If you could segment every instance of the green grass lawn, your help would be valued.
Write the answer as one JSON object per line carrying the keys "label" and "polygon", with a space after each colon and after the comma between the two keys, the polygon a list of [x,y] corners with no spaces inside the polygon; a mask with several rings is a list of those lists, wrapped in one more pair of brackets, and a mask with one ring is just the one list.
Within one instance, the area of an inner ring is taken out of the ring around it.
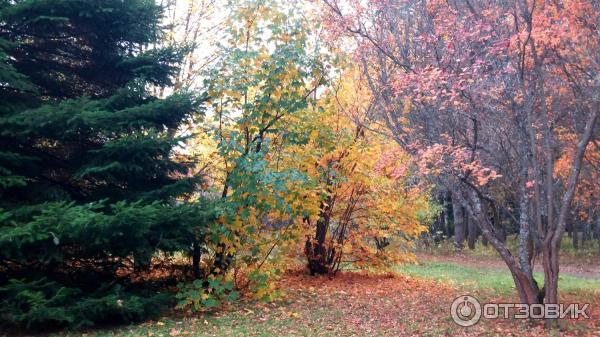
{"label": "green grass lawn", "polygon": [[[495,268],[473,267],[450,262],[435,262],[427,261],[417,265],[406,264],[397,267],[396,269],[399,273],[420,278],[431,279],[446,283],[451,283],[463,287],[468,290],[470,289],[491,295],[515,295],[515,290],[514,283],[510,274],[507,268]],[[561,292],[577,295],[583,295],[591,293],[600,294],[600,280],[581,278],[568,275],[559,275],[559,288]],[[540,285],[543,283],[543,274],[538,273],[534,273],[534,276]]]}

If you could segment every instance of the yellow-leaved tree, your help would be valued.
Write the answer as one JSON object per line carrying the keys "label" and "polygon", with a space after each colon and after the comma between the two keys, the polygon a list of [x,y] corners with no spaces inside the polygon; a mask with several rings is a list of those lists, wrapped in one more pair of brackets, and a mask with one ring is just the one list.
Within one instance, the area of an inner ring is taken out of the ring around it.
{"label": "yellow-leaved tree", "polygon": [[307,198],[304,202],[315,203],[318,211],[303,220],[306,236],[304,251],[311,274],[334,273],[345,266],[379,268],[389,267],[399,262],[414,259],[410,250],[412,239],[427,229],[424,225],[432,214],[427,188],[411,178],[412,163],[409,155],[401,150],[394,141],[384,133],[378,125],[370,120],[374,109],[363,79],[358,71],[350,68],[342,74],[337,84],[323,94],[316,106],[305,113],[295,126],[306,130],[307,143],[289,149],[281,160],[281,165],[299,168],[315,181],[313,198]]}

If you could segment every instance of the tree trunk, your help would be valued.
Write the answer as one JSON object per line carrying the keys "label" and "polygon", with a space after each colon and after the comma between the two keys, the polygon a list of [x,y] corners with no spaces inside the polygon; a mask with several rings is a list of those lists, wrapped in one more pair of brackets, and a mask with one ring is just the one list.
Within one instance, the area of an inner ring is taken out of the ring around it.
{"label": "tree trunk", "polygon": [[468,247],[470,250],[474,250],[475,248],[477,237],[478,232],[477,230],[478,228],[475,220],[471,217],[465,217],[466,220],[467,218],[468,224],[467,226],[468,230]]}
{"label": "tree trunk", "polygon": [[[546,297],[546,303],[551,304],[558,304],[559,249],[561,240],[567,225],[567,217],[570,211],[571,205],[575,192],[586,148],[589,143],[592,136],[597,117],[600,102],[596,102],[594,109],[586,123],[584,131],[577,144],[576,152],[573,159],[571,171],[567,183],[566,190],[561,199],[558,217],[554,226],[553,218],[549,215],[548,220],[549,231],[544,240],[544,266]],[[546,326],[551,327],[554,323],[555,319],[546,319]],[[552,190],[548,188],[549,200],[552,201]],[[548,205],[553,205],[550,201]],[[552,206],[547,208],[551,210]]]}
{"label": "tree trunk", "polygon": [[587,243],[591,240],[592,232],[592,226],[590,222],[588,221],[587,221],[582,224],[582,233],[581,242],[583,247],[585,248]]}
{"label": "tree trunk", "polygon": [[[538,304],[543,302],[544,294],[540,289],[531,272],[531,268],[529,263],[527,251],[519,253],[519,264],[515,259],[507,248],[498,238],[494,232],[494,229],[487,215],[483,212],[481,200],[477,194],[473,190],[468,202],[463,198],[469,215],[477,220],[481,230],[482,234],[496,250],[509,268],[517,289],[521,303],[534,304]],[[527,257],[521,262],[521,256]],[[527,235],[520,234],[525,237]]]}
{"label": "tree trunk", "polygon": [[453,207],[454,225],[454,242],[456,247],[460,249],[464,248],[465,231],[464,214],[464,210],[459,201],[456,197],[453,197],[452,203]]}
{"label": "tree trunk", "polygon": [[[551,304],[558,304],[558,277],[559,273],[558,250],[553,245],[551,240],[546,239],[544,242],[543,267],[544,271],[544,286],[546,294],[546,303]],[[549,318],[546,322],[546,326],[551,327],[554,321]]]}
{"label": "tree trunk", "polygon": [[450,227],[450,221],[451,203],[449,195],[446,193],[444,194],[443,221],[444,231],[444,235],[448,238],[452,235]]}
{"label": "tree trunk", "polygon": [[328,261],[328,250],[325,243],[326,243],[327,233],[330,221],[332,205],[333,201],[330,195],[321,204],[321,210],[316,225],[315,237],[312,239],[308,236],[305,246],[305,252],[308,262],[308,268],[311,275],[322,274],[330,273],[331,261]]}
{"label": "tree trunk", "polygon": [[579,250],[579,231],[578,224],[575,222],[573,222],[572,225],[572,242],[574,249]]}
{"label": "tree trunk", "polygon": [[595,237],[597,241],[599,250],[600,253],[600,215],[599,213],[596,219],[595,228]]}
{"label": "tree trunk", "polygon": [[196,239],[193,244],[192,251],[192,268],[193,274],[195,279],[201,279],[202,275],[200,267],[201,255],[201,248],[199,243]]}
{"label": "tree trunk", "polygon": [[493,211],[492,224],[496,234],[497,237],[503,244],[506,240],[506,231],[504,228],[502,221],[502,217],[500,215],[501,213],[496,206],[495,208],[494,206]]}
{"label": "tree trunk", "polygon": [[524,274],[521,270],[517,269],[513,270],[509,267],[518,292],[521,303],[532,304],[542,304],[545,295],[543,290],[540,290],[537,282],[533,279]]}
{"label": "tree trunk", "polygon": [[[493,205],[492,203],[486,202],[485,204],[484,202],[483,212],[485,216],[489,219],[490,219],[490,211],[493,207]],[[486,237],[481,234],[481,231],[478,225],[478,236],[481,236],[481,242],[484,247],[487,247],[488,245],[488,241]],[[493,225],[493,218],[492,221],[492,227]]]}

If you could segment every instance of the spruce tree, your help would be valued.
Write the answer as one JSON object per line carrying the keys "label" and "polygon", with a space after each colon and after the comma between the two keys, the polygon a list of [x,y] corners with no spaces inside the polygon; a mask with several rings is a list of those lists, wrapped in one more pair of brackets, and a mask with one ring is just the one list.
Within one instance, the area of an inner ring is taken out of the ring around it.
{"label": "spruce tree", "polygon": [[199,100],[190,94],[180,93],[161,99],[151,95],[150,90],[168,86],[182,56],[182,50],[174,47],[153,49],[161,37],[161,8],[151,0],[1,0],[0,5],[0,184],[0,319],[3,324],[33,327],[44,325],[71,326],[89,325],[101,322],[144,318],[169,300],[169,296],[141,289],[124,275],[145,268],[156,251],[171,252],[188,249],[193,239],[193,226],[198,224],[198,211],[176,199],[192,192],[198,179],[190,174],[188,166],[172,160],[174,148],[183,140],[174,136],[178,127],[197,109]]}

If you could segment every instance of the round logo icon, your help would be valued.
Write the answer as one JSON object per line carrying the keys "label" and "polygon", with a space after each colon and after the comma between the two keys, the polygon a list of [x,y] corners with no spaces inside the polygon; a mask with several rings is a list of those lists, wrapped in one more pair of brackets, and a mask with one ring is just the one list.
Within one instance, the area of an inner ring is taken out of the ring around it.
{"label": "round logo icon", "polygon": [[451,315],[454,322],[461,326],[466,327],[473,326],[480,320],[482,313],[481,305],[477,299],[469,295],[458,296],[452,303],[451,308]]}

